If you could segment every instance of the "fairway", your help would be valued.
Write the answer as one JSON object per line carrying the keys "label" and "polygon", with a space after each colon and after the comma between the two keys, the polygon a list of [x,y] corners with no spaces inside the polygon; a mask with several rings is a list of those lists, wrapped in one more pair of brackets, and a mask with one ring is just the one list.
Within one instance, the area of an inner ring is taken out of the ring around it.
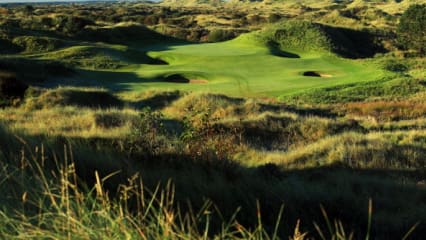
{"label": "fairway", "polygon": [[[344,59],[326,51],[308,52],[290,49],[279,53],[273,51],[264,44],[258,42],[251,37],[253,33],[248,33],[230,41],[215,43],[193,44],[178,44],[168,43],[158,44],[154,46],[130,47],[111,45],[103,45],[104,53],[110,57],[128,63],[118,69],[94,69],[81,68],[80,74],[68,82],[80,86],[97,86],[104,87],[116,92],[141,92],[151,90],[168,90],[201,91],[226,94],[234,96],[263,97],[277,97],[301,92],[316,88],[328,87],[358,82],[375,80],[382,75],[381,71],[361,60]],[[148,64],[142,60],[148,56],[153,59],[162,60],[168,64]],[[169,76],[181,78],[176,81],[168,81]],[[308,73],[314,73],[318,76],[312,76]],[[49,56],[56,56],[51,52]]]}

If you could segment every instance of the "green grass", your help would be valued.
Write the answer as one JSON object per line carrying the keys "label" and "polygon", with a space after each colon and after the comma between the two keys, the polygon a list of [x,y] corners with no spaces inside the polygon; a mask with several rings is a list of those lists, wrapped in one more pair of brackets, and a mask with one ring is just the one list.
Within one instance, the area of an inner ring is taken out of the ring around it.
{"label": "green grass", "polygon": [[[273,56],[266,47],[256,47],[236,41],[231,42],[178,47],[170,51],[151,53],[151,56],[158,57],[170,62],[170,66],[143,66],[137,71],[138,75],[147,78],[159,77],[163,74],[177,73],[192,74],[196,78],[209,80],[209,84],[187,85],[181,85],[154,82],[143,84],[147,87],[160,87],[187,90],[200,90],[225,93],[240,96],[275,96],[302,91],[312,88],[331,86],[359,81],[374,80],[374,70],[353,61],[339,59],[333,56],[326,56],[318,54],[300,54],[302,58],[288,58]],[[328,78],[320,78],[303,76],[303,71],[318,71],[333,76]]]}
{"label": "green grass", "polygon": [[[382,75],[381,71],[357,61],[344,59],[328,54],[313,52],[295,52],[300,58],[275,57],[267,46],[260,46],[248,38],[242,37],[231,41],[220,43],[189,45],[172,47],[172,50],[149,52],[150,56],[167,61],[170,65],[153,66],[149,65],[143,65],[132,69],[141,77],[150,80],[132,84],[134,90],[142,90],[155,88],[187,90],[199,90],[224,93],[236,96],[279,96],[307,90],[313,88],[327,87],[356,82],[373,80]],[[152,80],[167,75],[176,73],[181,74],[192,79],[200,79],[209,80],[207,84],[186,84],[167,83]],[[307,77],[302,74],[306,71],[317,71],[321,73],[331,75],[331,77]]]}

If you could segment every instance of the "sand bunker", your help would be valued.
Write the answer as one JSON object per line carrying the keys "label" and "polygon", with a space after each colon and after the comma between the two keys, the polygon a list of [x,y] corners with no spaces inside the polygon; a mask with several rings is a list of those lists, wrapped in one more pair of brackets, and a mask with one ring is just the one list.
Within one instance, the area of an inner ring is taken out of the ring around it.
{"label": "sand bunker", "polygon": [[189,83],[196,84],[203,84],[208,83],[208,80],[200,79],[191,79]]}
{"label": "sand bunker", "polygon": [[319,77],[328,78],[333,76],[331,74],[327,74],[314,71],[305,71],[307,72],[303,72],[303,76],[315,77]]}
{"label": "sand bunker", "polygon": [[166,76],[164,79],[164,81],[168,82],[177,83],[189,83],[190,81],[191,80],[179,74],[174,74],[172,75]]}
{"label": "sand bunker", "polygon": [[208,83],[208,81],[204,79],[190,79],[186,77],[179,74],[172,74],[174,75],[170,75],[164,78],[164,81],[168,82],[177,83],[182,83],[199,84],[203,84]]}

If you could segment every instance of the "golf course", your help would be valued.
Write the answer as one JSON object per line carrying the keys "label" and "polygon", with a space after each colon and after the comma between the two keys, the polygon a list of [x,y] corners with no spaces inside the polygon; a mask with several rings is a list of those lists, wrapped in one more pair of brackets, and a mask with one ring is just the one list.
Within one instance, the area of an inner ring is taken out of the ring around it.
{"label": "golf course", "polygon": [[252,1],[234,0],[93,1],[28,2],[11,0],[0,4],[0,193],[0,239],[168,239],[172,240],[213,239],[294,240],[423,239],[426,234],[426,63],[425,35],[426,7],[423,0],[380,1],[358,0],[327,1],[265,0]]}
{"label": "golf course", "polygon": [[[261,31],[244,34],[232,40],[216,43],[191,43],[179,42],[167,39],[153,44],[143,44],[139,47],[137,42],[133,42],[130,47],[126,46],[104,44],[100,46],[94,45],[90,46],[80,45],[32,56],[39,59],[77,59],[82,56],[86,57],[83,61],[92,62],[96,64],[81,67],[77,66],[81,70],[80,74],[73,76],[71,81],[74,85],[97,87],[106,87],[112,91],[139,92],[154,90],[160,90],[169,91],[173,90],[223,93],[231,96],[250,97],[277,97],[305,92],[314,89],[378,80],[386,74],[376,64],[366,61],[343,58],[325,48],[328,46],[312,46],[306,49],[289,48],[271,45],[267,38],[272,30],[276,31],[280,30],[278,25],[278,30],[272,28]],[[118,63],[119,67],[97,66],[96,62],[106,59]],[[319,29],[311,26],[307,30],[319,35]],[[58,85],[66,85],[63,80]],[[148,33],[146,38],[151,38]]]}

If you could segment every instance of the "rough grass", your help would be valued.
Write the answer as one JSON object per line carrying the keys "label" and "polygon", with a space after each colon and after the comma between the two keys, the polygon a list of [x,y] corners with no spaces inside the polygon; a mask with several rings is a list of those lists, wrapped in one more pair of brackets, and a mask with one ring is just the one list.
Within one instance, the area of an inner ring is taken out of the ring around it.
{"label": "rough grass", "polygon": [[425,139],[425,132],[420,130],[418,131],[373,133],[369,134],[347,133],[333,137],[323,139],[316,143],[292,150],[282,155],[276,163],[285,165],[287,167],[313,167],[342,164],[354,168],[393,169],[424,169],[426,165],[424,161],[426,150],[424,147]]}
{"label": "rough grass", "polygon": [[33,96],[28,96],[25,103],[25,108],[30,109],[37,109],[50,108],[56,106],[73,106],[85,108],[119,108],[123,107],[124,103],[116,97],[104,89],[94,88],[81,88],[63,87],[59,87],[59,88],[47,90],[43,92],[37,94]]}
{"label": "rough grass", "polygon": [[[345,169],[284,170],[273,165],[248,168],[233,164],[229,165],[218,162],[190,162],[169,159],[167,163],[157,159],[145,159],[141,162],[119,161],[120,155],[106,152],[102,144],[97,145],[98,150],[91,149],[85,140],[62,139],[52,140],[26,137],[21,134],[17,137],[3,129],[0,144],[2,151],[2,176],[3,182],[0,186],[8,196],[5,206],[17,211],[3,210],[0,219],[4,223],[0,229],[1,234],[10,238],[52,236],[59,238],[69,236],[116,238],[122,236],[130,236],[144,239],[166,237],[180,239],[236,237],[268,239],[276,233],[281,237],[292,236],[297,219],[301,219],[300,232],[309,232],[310,236],[319,237],[312,223],[316,221],[323,230],[327,228],[319,207],[322,202],[330,219],[339,218],[344,223],[346,231],[353,231],[356,237],[365,237],[368,217],[368,198],[371,197],[374,205],[372,229],[369,233],[373,237],[403,236],[418,221],[423,219],[424,206],[421,202],[425,193],[417,182],[421,174],[398,172],[392,174],[368,172]],[[422,234],[425,228],[418,226],[414,234]],[[285,215],[278,219],[283,203]],[[21,149],[24,145],[24,155],[15,153]],[[233,217],[238,205],[242,209]],[[142,178],[132,175],[137,170]],[[26,232],[18,231],[25,226]],[[55,153],[55,157],[50,158],[50,153]],[[9,182],[14,182],[12,191]],[[392,226],[384,231],[383,226]],[[397,215],[393,210],[399,208]],[[186,205],[190,199],[191,206]],[[167,182],[173,180],[173,185]],[[331,235],[336,234],[333,229]]]}
{"label": "rough grass", "polygon": [[123,56],[124,54],[122,51],[111,48],[104,47],[100,46],[96,47],[88,46],[73,46],[60,50],[41,55],[43,59],[54,59],[65,63],[65,64],[84,69],[116,69],[124,66],[128,64]]}
{"label": "rough grass", "polygon": [[339,103],[355,101],[368,101],[382,99],[386,100],[401,99],[420,93],[424,92],[426,88],[425,87],[421,80],[410,77],[398,75],[386,77],[378,81],[363,83],[357,83],[344,85],[333,87],[327,87],[320,89],[307,90],[301,93],[285,95],[280,97],[281,100],[290,103],[300,104],[305,103],[315,103],[317,104],[322,103],[326,104],[333,103]]}
{"label": "rough grass", "polygon": [[137,113],[131,110],[105,109],[107,110],[95,110],[72,107],[52,107],[48,109],[38,110],[17,109],[1,110],[0,114],[2,121],[6,122],[12,129],[23,131],[29,134],[34,135],[62,136],[90,138],[100,137],[105,138],[121,138],[130,133],[131,128],[131,124],[137,117]]}
{"label": "rough grass", "polygon": [[390,101],[385,101],[381,101],[367,102],[359,102],[349,103],[345,106],[345,110],[346,114],[350,116],[361,117],[369,117],[381,122],[386,121],[393,121],[414,119],[419,118],[426,115],[426,103],[421,101],[417,102],[412,100]]}

